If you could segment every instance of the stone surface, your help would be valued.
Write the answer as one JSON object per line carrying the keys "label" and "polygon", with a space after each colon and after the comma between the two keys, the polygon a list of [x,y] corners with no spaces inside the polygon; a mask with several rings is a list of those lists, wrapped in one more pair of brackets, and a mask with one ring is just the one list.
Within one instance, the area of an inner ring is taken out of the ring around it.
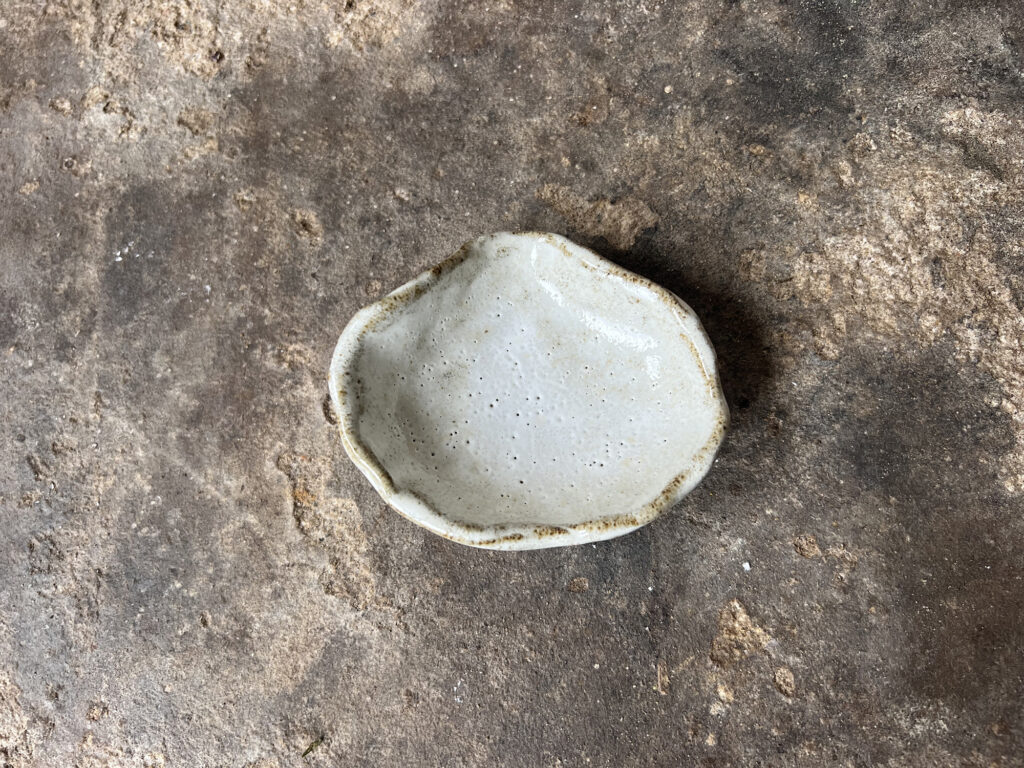
{"label": "stone surface", "polygon": [[[0,443],[0,766],[296,766],[1022,765],[1024,674],[1024,310],[1024,6],[1017,2],[565,2],[412,3],[408,0],[54,0],[0,5],[0,404],[8,438]],[[473,235],[505,228],[559,231],[670,288],[696,309],[717,347],[734,424],[707,482],[670,514],[635,534],[591,547],[515,554],[476,551],[446,543],[386,510],[344,455],[324,403],[326,366],[337,335],[355,309],[420,273]]]}

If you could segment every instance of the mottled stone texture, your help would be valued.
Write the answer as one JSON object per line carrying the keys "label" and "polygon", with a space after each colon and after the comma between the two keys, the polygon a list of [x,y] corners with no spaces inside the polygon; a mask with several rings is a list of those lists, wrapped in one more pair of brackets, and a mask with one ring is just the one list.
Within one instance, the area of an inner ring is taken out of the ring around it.
{"label": "mottled stone texture", "polygon": [[[14,0],[0,4],[0,406],[0,766],[790,766],[1019,766],[1024,764],[1024,266],[1024,4],[1001,2],[762,2],[295,0]],[[717,347],[734,423],[715,467],[699,490],[655,524],[619,540],[566,550],[503,554],[466,549],[430,535],[388,511],[344,457],[326,400],[325,370],[335,338],[354,310],[429,267],[472,236],[504,228],[560,231],[673,290],[695,307]]]}

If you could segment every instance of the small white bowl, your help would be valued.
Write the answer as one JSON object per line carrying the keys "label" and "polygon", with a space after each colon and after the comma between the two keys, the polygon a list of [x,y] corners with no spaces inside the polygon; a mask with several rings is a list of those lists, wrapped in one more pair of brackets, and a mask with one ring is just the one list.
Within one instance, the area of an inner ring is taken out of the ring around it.
{"label": "small white bowl", "polygon": [[670,292],[557,235],[497,233],[470,241],[450,258],[355,315],[339,338],[330,367],[329,384],[346,452],[385,501],[404,516],[442,536],[467,545],[504,550],[530,549],[591,542],[618,536],[645,525],[692,490],[708,471],[726,430],[728,412],[717,375],[714,352],[694,312]]}

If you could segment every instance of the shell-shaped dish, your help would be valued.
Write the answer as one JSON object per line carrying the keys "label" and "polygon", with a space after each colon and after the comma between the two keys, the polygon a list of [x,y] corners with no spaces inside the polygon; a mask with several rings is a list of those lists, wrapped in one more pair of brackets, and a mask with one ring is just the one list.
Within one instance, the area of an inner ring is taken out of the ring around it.
{"label": "shell-shaped dish", "polygon": [[355,315],[339,338],[330,367],[329,384],[346,452],[386,502],[403,515],[437,534],[464,544],[495,549],[529,549],[585,543],[618,536],[646,524],[693,489],[710,468],[727,426],[728,412],[717,375],[714,352],[694,312],[670,292],[555,234],[499,233],[474,239],[445,261]]}

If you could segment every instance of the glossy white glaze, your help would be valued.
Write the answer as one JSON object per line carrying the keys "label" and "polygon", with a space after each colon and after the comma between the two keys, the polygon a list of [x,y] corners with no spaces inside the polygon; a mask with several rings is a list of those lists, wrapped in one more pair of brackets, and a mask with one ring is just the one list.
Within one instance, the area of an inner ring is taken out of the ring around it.
{"label": "glossy white glaze", "polygon": [[581,543],[619,536],[648,522],[691,490],[709,470],[729,418],[709,341],[692,310],[671,293],[556,235],[499,233],[468,242],[455,256],[356,314],[341,335],[332,360],[329,383],[347,453],[391,506],[413,521],[460,543],[500,549],[525,549]]}

